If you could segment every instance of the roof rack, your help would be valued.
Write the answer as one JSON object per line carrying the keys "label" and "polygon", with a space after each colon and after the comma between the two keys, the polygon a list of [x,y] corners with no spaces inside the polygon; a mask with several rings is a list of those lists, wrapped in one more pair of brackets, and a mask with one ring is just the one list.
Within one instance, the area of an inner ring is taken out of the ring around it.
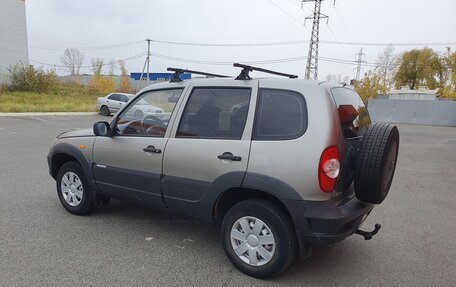
{"label": "roof rack", "polygon": [[266,69],[260,68],[238,63],[234,63],[233,66],[242,68],[241,72],[236,78],[236,80],[249,80],[252,78],[249,76],[249,72],[254,71],[258,71],[267,73],[286,77],[291,78],[298,78],[298,76],[296,75],[283,73]]}
{"label": "roof rack", "polygon": [[223,77],[221,78],[230,77],[228,76],[215,74],[198,71],[191,70],[185,69],[168,67],[167,70],[168,71],[173,71],[174,73],[170,81],[171,82],[179,82],[183,80],[179,77],[184,73],[188,73],[202,75],[213,77]]}

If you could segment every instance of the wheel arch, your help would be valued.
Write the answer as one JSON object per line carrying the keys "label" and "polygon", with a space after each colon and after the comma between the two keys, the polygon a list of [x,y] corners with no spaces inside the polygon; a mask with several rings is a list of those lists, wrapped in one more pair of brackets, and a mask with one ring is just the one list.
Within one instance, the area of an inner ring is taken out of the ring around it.
{"label": "wheel arch", "polygon": [[263,190],[251,188],[239,187],[237,188],[230,188],[221,193],[216,200],[213,206],[212,214],[212,218],[215,222],[220,223],[224,216],[232,206],[242,201],[250,199],[260,199],[268,201],[274,204],[280,208],[290,220],[294,228],[294,222],[289,210],[283,202],[275,195]]}
{"label": "wheel arch", "polygon": [[91,163],[82,153],[82,152],[72,145],[67,143],[60,143],[53,147],[51,154],[49,156],[49,170],[53,178],[56,179],[59,170],[64,163],[71,161],[76,161],[80,165],[93,189],[93,176],[91,170]]}

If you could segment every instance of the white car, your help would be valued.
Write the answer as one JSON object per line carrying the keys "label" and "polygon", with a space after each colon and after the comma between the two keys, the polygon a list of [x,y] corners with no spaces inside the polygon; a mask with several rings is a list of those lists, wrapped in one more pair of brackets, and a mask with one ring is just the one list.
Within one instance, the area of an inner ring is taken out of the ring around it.
{"label": "white car", "polygon": [[161,119],[165,116],[164,110],[162,108],[155,106],[151,105],[149,102],[144,99],[140,99],[124,114],[128,117],[141,120],[146,116],[149,115],[153,115]]}
{"label": "white car", "polygon": [[97,102],[96,107],[99,112],[103,115],[108,116],[112,113],[114,113],[118,111],[122,108],[132,99],[133,99],[134,95],[126,93],[111,93],[106,96],[97,98]]}

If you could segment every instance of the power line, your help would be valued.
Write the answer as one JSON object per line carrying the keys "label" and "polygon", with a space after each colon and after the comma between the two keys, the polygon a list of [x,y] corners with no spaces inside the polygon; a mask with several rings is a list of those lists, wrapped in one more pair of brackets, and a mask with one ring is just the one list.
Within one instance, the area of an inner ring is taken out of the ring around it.
{"label": "power line", "polygon": [[[38,61],[31,59],[30,58],[30,62],[31,62],[47,66],[57,67],[62,68],[66,68],[66,66],[62,65],[53,64],[41,62],[42,61]],[[121,61],[127,62],[141,57],[142,57],[148,53],[146,52],[145,52],[125,58],[118,60]],[[90,68],[93,66],[89,65],[81,65],[80,69],[81,68]],[[110,65],[110,63],[105,63],[101,66],[105,66]]]}
{"label": "power line", "polygon": [[338,18],[342,26],[343,30],[349,41],[352,41],[352,39],[350,35],[348,27],[343,19],[343,18],[337,7],[337,5],[338,4],[334,3],[334,7]]}
{"label": "power line", "polygon": [[[193,46],[220,47],[244,47],[253,46],[251,47],[268,46],[293,45],[307,44],[311,42],[308,40],[296,40],[272,42],[232,43],[212,43],[190,42],[156,40],[152,39],[151,42],[153,43],[174,45]],[[392,42],[364,42],[329,40],[319,40],[320,43],[331,45],[342,45],[365,46],[386,46],[390,44],[394,46],[455,46],[456,42],[420,42],[410,43],[400,42],[396,43]],[[111,49],[134,45],[139,43],[143,43],[143,41],[138,41],[129,43],[92,47],[75,47],[80,50],[96,50]],[[62,51],[66,49],[61,47],[44,47],[30,46],[30,48],[34,49],[56,51]]]}
{"label": "power line", "polygon": [[282,41],[278,42],[270,42],[248,43],[208,43],[186,42],[166,41],[160,40],[150,40],[154,43],[165,44],[177,45],[192,46],[197,46],[220,47],[231,47],[262,46],[271,46],[290,45],[308,43],[310,42],[307,40]]}
{"label": "power line", "polygon": [[[93,50],[101,50],[117,48],[122,47],[135,45],[144,42],[142,41],[137,41],[133,42],[119,44],[115,44],[102,46],[82,47],[77,47],[77,49],[86,51]],[[64,50],[69,47],[64,48],[62,47],[42,47],[30,46],[30,48],[35,49],[42,50],[59,51]]]}
{"label": "power line", "polygon": [[285,14],[291,19],[300,24],[303,28],[307,30],[307,29],[304,25],[304,23],[303,23],[298,19],[294,17],[285,10],[278,5],[273,2],[274,1],[268,0],[267,0],[269,3],[281,11]]}

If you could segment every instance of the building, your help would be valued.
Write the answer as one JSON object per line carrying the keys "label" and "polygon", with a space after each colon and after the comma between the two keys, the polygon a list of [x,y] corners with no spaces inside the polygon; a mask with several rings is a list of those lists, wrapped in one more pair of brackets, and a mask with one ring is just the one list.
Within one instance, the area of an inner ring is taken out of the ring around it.
{"label": "building", "polygon": [[0,0],[0,84],[8,82],[8,75],[7,68],[21,62],[28,66],[29,61],[28,54],[28,46],[27,35],[25,1],[23,0]]}
{"label": "building", "polygon": [[437,89],[433,90],[428,89],[426,86],[419,86],[417,90],[412,90],[407,86],[402,86],[397,90],[395,89],[390,91],[387,95],[377,95],[377,99],[403,100],[436,100],[437,96]]}

